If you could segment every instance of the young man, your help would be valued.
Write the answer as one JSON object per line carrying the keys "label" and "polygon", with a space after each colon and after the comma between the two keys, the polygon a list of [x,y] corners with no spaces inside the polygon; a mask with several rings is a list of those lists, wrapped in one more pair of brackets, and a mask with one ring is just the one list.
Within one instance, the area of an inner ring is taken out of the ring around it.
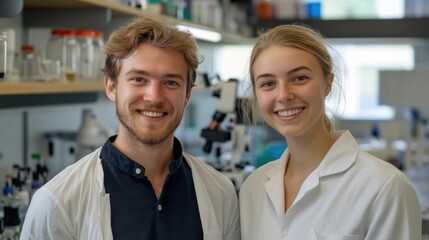
{"label": "young man", "polygon": [[182,152],[182,148],[178,139],[174,137],[174,132],[181,120],[185,108],[189,102],[198,64],[197,47],[195,40],[190,34],[146,18],[137,18],[128,25],[113,33],[106,44],[107,59],[104,67],[106,95],[115,103],[119,123],[118,134],[109,138],[103,146],[63,171],[46,184],[34,195],[24,223],[21,239],[89,239],[93,240],[122,239],[240,239],[239,219],[237,197],[232,183],[224,176],[198,159]]}

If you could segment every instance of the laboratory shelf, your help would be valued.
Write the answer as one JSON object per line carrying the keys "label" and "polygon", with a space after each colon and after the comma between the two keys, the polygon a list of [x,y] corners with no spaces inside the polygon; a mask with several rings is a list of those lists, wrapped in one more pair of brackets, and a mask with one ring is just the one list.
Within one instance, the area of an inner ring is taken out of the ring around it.
{"label": "laboratory shelf", "polygon": [[38,94],[53,94],[76,93],[104,92],[104,85],[103,81],[92,81],[94,82],[86,81],[77,81],[75,82],[6,82],[0,83],[0,95],[4,96],[11,95],[24,95],[29,94],[33,95]]}
{"label": "laboratory shelf", "polygon": [[426,18],[413,18],[391,19],[355,19],[321,20],[297,20],[291,19],[258,21],[253,25],[254,29],[254,35],[256,36],[259,30],[272,28],[279,25],[286,24],[301,24],[310,26],[319,31],[327,38],[429,38],[429,31],[426,29],[429,24],[429,18],[425,17]]}
{"label": "laboratory shelf", "polygon": [[[75,16],[79,16],[79,18],[74,19],[73,24],[78,25],[82,22],[86,22],[88,24],[94,24],[105,25],[110,21],[111,15],[116,16],[126,16],[130,17],[137,16],[142,16],[151,18],[158,21],[173,25],[179,24],[184,26],[197,28],[219,33],[222,37],[221,42],[231,44],[240,44],[253,41],[253,38],[242,36],[236,33],[229,32],[224,30],[210,27],[184,20],[180,20],[176,18],[158,13],[131,7],[119,2],[104,0],[25,0],[24,5],[24,25],[28,27],[35,27],[39,26],[44,27],[55,24],[59,25],[60,24],[67,26],[68,22],[61,22],[61,16],[68,15],[74,15],[73,10],[77,11]],[[46,17],[49,16],[58,16],[58,22],[51,22],[52,17]],[[88,22],[85,16],[87,12],[91,19]]]}

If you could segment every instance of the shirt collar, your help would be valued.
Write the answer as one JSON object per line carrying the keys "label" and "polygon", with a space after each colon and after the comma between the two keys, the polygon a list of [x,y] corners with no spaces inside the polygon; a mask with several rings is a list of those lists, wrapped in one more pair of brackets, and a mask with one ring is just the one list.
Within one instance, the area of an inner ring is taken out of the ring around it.
{"label": "shirt collar", "polygon": [[[145,168],[141,165],[128,157],[117,149],[113,144],[114,141],[118,135],[114,135],[107,140],[101,149],[100,158],[104,161],[108,162],[114,166],[114,167],[128,175],[138,178],[142,178],[145,177]],[[173,151],[173,159],[168,166],[171,174],[173,173],[182,165],[183,159],[182,147],[180,141],[176,138],[174,138]]]}

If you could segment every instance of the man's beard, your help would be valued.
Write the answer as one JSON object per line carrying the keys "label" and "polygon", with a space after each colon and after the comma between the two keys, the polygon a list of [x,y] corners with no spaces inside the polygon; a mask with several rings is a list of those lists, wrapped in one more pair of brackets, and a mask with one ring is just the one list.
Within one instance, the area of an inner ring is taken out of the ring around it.
{"label": "man's beard", "polygon": [[[170,122],[168,124],[162,131],[156,134],[144,134],[139,131],[139,126],[137,126],[131,117],[131,112],[129,116],[116,105],[116,111],[118,118],[120,122],[125,128],[128,132],[126,134],[140,142],[144,144],[154,145],[162,143],[168,139],[174,132],[177,128],[181,122],[181,118],[183,114],[179,114]],[[133,109],[129,110],[133,112]]]}

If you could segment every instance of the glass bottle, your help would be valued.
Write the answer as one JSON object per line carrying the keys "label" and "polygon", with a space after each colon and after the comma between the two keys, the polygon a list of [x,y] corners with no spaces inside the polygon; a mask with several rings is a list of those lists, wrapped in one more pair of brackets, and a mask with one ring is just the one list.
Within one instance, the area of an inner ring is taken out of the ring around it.
{"label": "glass bottle", "polygon": [[6,32],[0,32],[0,81],[2,81],[6,78],[7,60],[7,37]]}
{"label": "glass bottle", "polygon": [[76,38],[76,31],[72,30],[67,30],[63,33],[65,48],[64,46],[63,64],[62,66],[63,68],[61,72],[64,73],[67,81],[74,81],[79,72],[79,63],[78,65],[80,58],[80,47],[79,43]]}
{"label": "glass bottle", "polygon": [[65,81],[66,77],[65,76],[65,72],[61,72],[64,70],[63,64],[64,66],[65,59],[64,61],[65,53],[66,49],[64,48],[66,47],[64,39],[64,33],[68,30],[60,29],[52,29],[51,31],[51,35],[48,41],[47,50],[46,54],[47,58],[45,61],[48,61],[52,63],[52,64],[59,65],[59,73],[56,75],[58,76],[56,80]]}
{"label": "glass bottle", "polygon": [[35,49],[33,45],[22,45],[21,48],[21,65],[20,74],[21,72],[20,79],[24,82],[33,81],[34,77],[38,75],[37,70],[37,60],[35,54]]}
{"label": "glass bottle", "polygon": [[95,31],[94,44],[94,76],[98,79],[102,79],[104,73],[100,70],[104,67],[105,62],[105,58],[104,45],[103,33],[99,31]]}
{"label": "glass bottle", "polygon": [[95,74],[94,67],[95,69],[94,56],[94,40],[95,32],[91,30],[79,30],[76,32],[76,36],[80,46],[79,75],[79,79],[90,80],[95,79],[94,72]]}

